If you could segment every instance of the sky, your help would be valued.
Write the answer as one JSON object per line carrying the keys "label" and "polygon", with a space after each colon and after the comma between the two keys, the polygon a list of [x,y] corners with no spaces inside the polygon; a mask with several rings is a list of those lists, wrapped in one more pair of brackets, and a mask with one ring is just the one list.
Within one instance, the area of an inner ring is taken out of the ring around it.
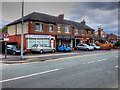
{"label": "sky", "polygon": [[[75,22],[80,22],[84,19],[86,22],[86,24],[96,30],[99,28],[99,27],[104,29],[107,33],[111,33],[118,34],[118,3],[116,2],[25,2],[24,5],[24,15],[26,15],[33,12],[38,12],[48,14],[50,15],[57,16],[62,13],[63,15],[64,13],[64,18],[68,20],[77,21]],[[0,22],[0,27],[1,27],[17,19],[21,18],[21,2],[2,2],[2,16],[1,21],[2,19],[2,25]]]}

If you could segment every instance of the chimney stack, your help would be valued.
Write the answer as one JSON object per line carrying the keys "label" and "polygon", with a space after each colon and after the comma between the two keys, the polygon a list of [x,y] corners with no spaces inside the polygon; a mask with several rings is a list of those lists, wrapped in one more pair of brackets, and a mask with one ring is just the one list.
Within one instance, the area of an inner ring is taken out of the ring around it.
{"label": "chimney stack", "polygon": [[59,13],[58,18],[63,19],[64,19],[64,14],[60,14]]}
{"label": "chimney stack", "polygon": [[103,29],[99,28],[98,29],[98,36],[101,37],[101,30]]}
{"label": "chimney stack", "polygon": [[83,21],[81,22],[84,26],[85,24],[86,23],[84,19],[83,20]]}

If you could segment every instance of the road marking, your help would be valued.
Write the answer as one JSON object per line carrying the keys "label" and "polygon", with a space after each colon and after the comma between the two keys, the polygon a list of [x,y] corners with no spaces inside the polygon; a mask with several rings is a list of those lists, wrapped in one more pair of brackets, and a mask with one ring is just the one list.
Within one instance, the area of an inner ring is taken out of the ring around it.
{"label": "road marking", "polygon": [[88,64],[97,62],[95,61],[90,61],[92,62],[87,62]]}
{"label": "road marking", "polygon": [[117,68],[118,68],[118,64],[117,66],[114,67]]}
{"label": "road marking", "polygon": [[88,62],[86,63],[82,63],[85,64],[89,64],[98,62],[107,60],[109,58],[105,58],[100,60]]}
{"label": "road marking", "polygon": [[[55,61],[68,59],[72,58],[76,58],[89,56],[97,55],[104,54],[108,54],[109,52],[104,53],[102,52],[103,53],[98,53],[86,55],[78,55],[80,56],[76,55],[78,56],[67,57],[54,59],[44,61],[44,62]],[[39,63],[39,61],[35,61],[37,62],[30,62],[24,63],[20,64],[22,63],[14,64],[8,64],[11,65],[17,65],[28,64]],[[116,53],[116,51],[115,51],[111,53]]]}
{"label": "road marking", "polygon": [[104,61],[108,59],[109,58],[105,58],[103,59],[95,61],[97,62]]}
{"label": "road marking", "polygon": [[11,81],[17,80],[20,79],[26,78],[38,75],[45,74],[51,72],[57,71],[63,69],[61,68],[59,69],[55,69],[42,72],[32,74],[19,77],[8,79],[0,81],[0,83]]}

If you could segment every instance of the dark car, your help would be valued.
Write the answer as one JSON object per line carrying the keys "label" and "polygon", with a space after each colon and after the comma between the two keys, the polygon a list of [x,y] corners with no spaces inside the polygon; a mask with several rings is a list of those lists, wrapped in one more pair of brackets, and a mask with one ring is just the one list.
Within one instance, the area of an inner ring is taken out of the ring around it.
{"label": "dark car", "polygon": [[61,45],[57,47],[57,50],[60,51],[65,52],[63,51],[67,52],[71,52],[71,49],[69,45]]}
{"label": "dark car", "polygon": [[[21,51],[19,47],[15,45],[7,45],[6,49],[7,47],[7,54],[18,55],[22,54],[21,53]],[[23,54],[25,54],[25,50],[23,50]]]}

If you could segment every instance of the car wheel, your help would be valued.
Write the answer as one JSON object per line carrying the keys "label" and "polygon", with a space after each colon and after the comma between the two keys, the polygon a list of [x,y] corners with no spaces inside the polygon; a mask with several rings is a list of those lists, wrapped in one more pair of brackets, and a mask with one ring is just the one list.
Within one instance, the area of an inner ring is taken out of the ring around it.
{"label": "car wheel", "polygon": [[89,51],[88,47],[86,50]]}
{"label": "car wheel", "polygon": [[79,50],[78,46],[76,49],[77,50]]}
{"label": "car wheel", "polygon": [[54,53],[55,51],[53,48],[52,52]]}
{"label": "car wheel", "polygon": [[43,52],[43,50],[40,50],[40,54],[44,53]]}
{"label": "car wheel", "polygon": [[16,52],[13,52],[13,55],[16,55]]}

